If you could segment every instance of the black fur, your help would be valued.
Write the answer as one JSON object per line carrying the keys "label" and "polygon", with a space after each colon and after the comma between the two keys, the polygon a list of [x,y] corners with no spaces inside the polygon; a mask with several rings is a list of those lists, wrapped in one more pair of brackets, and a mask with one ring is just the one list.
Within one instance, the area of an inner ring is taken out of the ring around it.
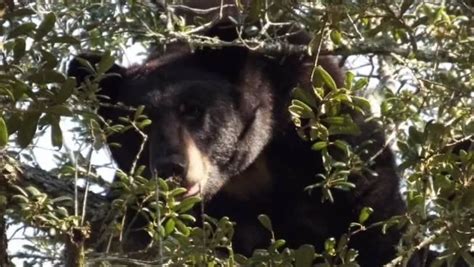
{"label": "black fur", "polygon": [[[375,210],[368,223],[386,219],[404,212],[405,206],[399,191],[399,178],[395,172],[392,152],[386,149],[377,157],[372,168],[379,176],[353,174],[350,179],[358,186],[350,192],[335,191],[335,203],[321,203],[321,192],[315,189],[310,195],[302,190],[308,185],[317,182],[315,175],[324,172],[320,153],[310,150],[310,144],[299,138],[289,117],[288,109],[292,89],[297,85],[309,88],[309,78],[314,62],[312,57],[296,55],[277,55],[267,56],[244,48],[230,47],[219,49],[200,49],[192,52],[184,45],[176,45],[161,56],[149,59],[145,64],[125,69],[115,65],[111,71],[121,74],[121,78],[114,77],[101,81],[102,93],[108,96],[111,103],[122,102],[128,105],[144,105],[153,123],[149,130],[149,148],[140,162],[154,168],[162,175],[185,175],[191,164],[185,150],[191,141],[208,162],[209,178],[202,189],[207,214],[214,217],[228,216],[237,223],[233,247],[239,252],[248,255],[256,248],[265,247],[269,241],[268,233],[259,224],[257,216],[263,212],[271,217],[277,237],[285,239],[290,247],[295,248],[302,244],[314,244],[320,251],[326,238],[340,236],[347,231],[350,222],[356,221],[362,207],[369,206]],[[360,251],[359,261],[362,266],[380,266],[395,257],[395,248],[401,236],[400,232],[393,229],[385,234],[378,228],[356,234],[350,245]],[[116,136],[110,141],[121,143],[122,149],[112,148],[113,157],[121,168],[128,169],[138,149],[139,139],[132,131],[124,135]],[[384,147],[384,137],[377,125],[363,122],[359,117],[358,122],[363,131],[361,135],[354,137],[346,137],[346,141],[355,145],[370,139],[375,140],[371,153]],[[319,63],[341,84],[342,72],[332,58],[321,57]],[[76,59],[70,63],[69,75],[76,76],[80,82],[88,75]],[[123,114],[113,108],[101,108],[99,112],[104,118],[115,120]],[[216,26],[209,34],[228,37],[235,33],[232,28]],[[81,55],[93,63],[98,61],[100,57],[88,55]],[[184,186],[190,186],[190,180],[182,176]],[[291,42],[304,44],[307,40],[303,38]]]}

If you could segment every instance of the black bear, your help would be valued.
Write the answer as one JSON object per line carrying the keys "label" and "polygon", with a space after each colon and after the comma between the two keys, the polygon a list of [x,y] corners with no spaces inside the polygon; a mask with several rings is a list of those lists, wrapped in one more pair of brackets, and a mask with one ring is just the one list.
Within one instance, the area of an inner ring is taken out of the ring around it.
{"label": "black bear", "polygon": [[[147,115],[154,121],[148,129],[148,148],[141,161],[163,177],[179,176],[189,195],[201,194],[205,203],[205,212],[213,217],[229,216],[236,224],[233,244],[236,251],[248,255],[256,248],[266,247],[269,241],[268,233],[257,220],[258,215],[264,213],[271,218],[276,236],[286,240],[289,246],[295,248],[302,244],[314,244],[320,251],[327,237],[338,237],[347,232],[350,223],[356,221],[363,207],[372,207],[374,211],[370,218],[373,223],[404,213],[405,205],[400,193],[399,178],[395,172],[393,154],[385,147],[383,134],[375,124],[358,119],[357,123],[364,131],[360,135],[343,137],[350,144],[356,145],[368,140],[374,140],[370,153],[378,153],[371,168],[374,174],[352,174],[350,179],[357,187],[350,191],[334,191],[334,202],[321,202],[321,192],[317,188],[310,194],[304,191],[305,187],[316,182],[315,174],[324,172],[321,154],[310,149],[310,145],[298,136],[288,110],[292,91],[296,86],[311,89],[310,77],[314,66],[314,58],[306,55],[265,54],[242,47],[226,47],[219,49],[204,48],[193,51],[184,44],[171,46],[163,55],[148,59],[144,64],[126,68],[114,65],[109,72],[118,74],[101,80],[99,94],[107,96],[110,104],[120,102],[130,106],[145,105]],[[349,245],[359,250],[358,262],[363,266],[380,266],[396,256],[395,248],[402,234],[394,228],[383,235],[379,227],[356,234]],[[112,155],[120,168],[129,169],[138,151],[140,139],[132,131],[111,140],[122,145],[120,149],[112,149]],[[338,85],[342,85],[342,70],[330,57],[320,57],[319,64],[331,74]],[[220,24],[213,27],[207,34],[230,40],[237,37],[234,28]],[[69,74],[82,82],[90,74],[77,59],[69,65]],[[98,113],[106,119],[115,120],[124,112],[104,105]],[[289,41],[294,44],[305,44],[310,40],[300,36]],[[101,56],[81,55],[95,65]]]}

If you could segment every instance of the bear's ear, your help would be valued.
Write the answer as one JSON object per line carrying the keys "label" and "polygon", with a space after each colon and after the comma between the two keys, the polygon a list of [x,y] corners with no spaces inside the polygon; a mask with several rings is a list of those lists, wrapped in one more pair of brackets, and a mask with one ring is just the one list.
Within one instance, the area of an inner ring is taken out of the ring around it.
{"label": "bear's ear", "polygon": [[[116,64],[111,65],[106,62],[111,58],[98,54],[87,53],[89,54],[80,54],[71,60],[68,66],[67,75],[76,78],[77,86],[80,86],[84,81],[94,79],[96,74],[103,74],[99,82],[99,85],[101,89],[100,94],[108,97],[111,102],[115,102],[119,96],[119,92],[126,70],[122,67]],[[105,70],[100,70],[100,68],[108,68]]]}

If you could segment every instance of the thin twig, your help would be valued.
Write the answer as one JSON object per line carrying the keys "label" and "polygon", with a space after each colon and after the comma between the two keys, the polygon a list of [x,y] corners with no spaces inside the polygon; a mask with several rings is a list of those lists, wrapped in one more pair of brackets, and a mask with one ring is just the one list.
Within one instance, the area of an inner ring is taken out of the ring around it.
{"label": "thin twig", "polygon": [[141,142],[139,150],[132,164],[129,174],[131,177],[132,180],[135,172],[136,167],[141,156],[145,148],[145,145],[147,141],[148,137],[144,132],[139,129],[135,123],[136,122],[131,122],[132,127],[134,128],[137,133],[139,133],[142,138],[142,142]]}
{"label": "thin twig", "polygon": [[443,226],[445,227],[440,228],[436,233],[426,238],[416,246],[413,247],[406,251],[401,255],[395,258],[390,262],[384,265],[384,267],[394,267],[399,266],[400,263],[405,259],[410,258],[410,257],[413,253],[422,249],[428,246],[441,235],[448,230],[448,226]]}
{"label": "thin twig", "polygon": [[87,158],[88,162],[87,161],[88,165],[86,176],[86,183],[84,191],[82,211],[81,224],[79,225],[83,226],[86,215],[86,213],[88,194],[90,186],[90,174],[92,171],[92,159],[93,147],[91,147],[88,154]]}
{"label": "thin twig", "polygon": [[234,4],[224,4],[226,5],[221,5],[206,9],[193,8],[185,5],[169,5],[169,8],[171,8],[175,10],[179,10],[192,13],[196,15],[206,15],[213,12],[218,11],[219,11],[221,15],[223,9],[234,7],[236,7],[236,5]]}

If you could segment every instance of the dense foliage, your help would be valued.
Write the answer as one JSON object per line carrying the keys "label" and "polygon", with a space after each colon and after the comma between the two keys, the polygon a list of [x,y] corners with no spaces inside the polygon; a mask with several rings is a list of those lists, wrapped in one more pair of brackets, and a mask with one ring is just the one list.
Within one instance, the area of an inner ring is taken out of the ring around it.
{"label": "dense foliage", "polygon": [[[171,182],[141,176],[144,166],[132,166],[132,170],[119,170],[113,183],[103,177],[103,164],[94,159],[107,143],[108,136],[126,131],[140,131],[151,123],[140,109],[130,109],[130,115],[119,125],[110,125],[95,114],[100,101],[98,82],[116,60],[128,62],[138,56],[129,48],[138,43],[146,50],[160,50],[173,41],[186,41],[193,47],[245,46],[270,53],[283,49],[290,53],[330,54],[339,56],[349,70],[344,88],[338,88],[330,76],[315,63],[314,95],[296,89],[290,111],[301,134],[315,150],[322,150],[326,169],[307,190],[323,190],[326,201],[332,201],[332,190],[350,190],[354,186],[346,178],[351,171],[369,170],[370,162],[361,161],[358,155],[365,147],[352,147],[341,140],[333,140],[330,135],[351,134],[360,131],[340,106],[346,106],[381,124],[386,131],[387,145],[395,150],[408,208],[407,214],[377,224],[386,227],[407,227],[392,266],[403,265],[412,253],[427,247],[441,251],[436,264],[451,263],[460,258],[473,265],[474,227],[474,157],[472,141],[474,133],[474,82],[472,65],[474,60],[474,6],[468,1],[334,1],[273,1],[255,0],[247,7],[240,5],[245,20],[232,18],[246,38],[230,43],[199,35],[202,30],[211,25],[216,10],[207,10],[201,19],[187,20],[178,15],[196,11],[170,2],[164,7],[149,6],[137,1],[65,1],[53,4],[23,1],[6,1],[0,4],[0,137],[2,174],[0,178],[0,236],[8,242],[8,259],[31,264],[43,262],[64,263],[64,253],[70,266],[90,263],[157,264],[231,266],[236,262],[246,265],[273,266],[310,266],[313,259],[324,259],[322,266],[356,266],[357,252],[346,246],[350,237],[374,225],[364,224],[372,211],[366,208],[343,237],[328,237],[324,251],[317,251],[309,244],[293,250],[285,247],[285,242],[274,235],[269,249],[256,251],[250,259],[233,253],[230,240],[234,228],[228,218],[205,218],[202,228],[191,226],[196,219],[185,213],[200,202],[196,197],[181,199],[184,190]],[[127,237],[124,215],[131,207],[150,220],[146,228],[153,240],[146,252],[129,254],[118,245],[109,245]],[[97,68],[95,79],[78,91],[74,78],[65,76],[65,66],[74,54],[90,50],[105,52]],[[34,180],[20,183],[14,173],[25,165],[46,169],[64,185],[73,184],[76,190],[52,193],[41,190]],[[307,46],[283,46],[282,27],[292,32],[305,28],[314,38]],[[113,202],[92,206],[89,196],[113,187],[117,195]],[[31,242],[20,249],[15,246],[11,231],[4,235],[5,225],[17,231],[27,228],[22,236]],[[106,242],[109,253],[95,253],[87,248],[100,240]],[[105,208],[109,211],[104,224],[94,227],[95,219]],[[340,150],[345,156],[343,161],[331,158],[331,149]],[[260,221],[271,232],[271,220],[262,214]],[[0,241],[0,265],[8,261],[4,252]],[[54,162],[45,168],[44,161]],[[101,227],[100,237],[94,231]],[[331,91],[322,90],[323,85]]]}

